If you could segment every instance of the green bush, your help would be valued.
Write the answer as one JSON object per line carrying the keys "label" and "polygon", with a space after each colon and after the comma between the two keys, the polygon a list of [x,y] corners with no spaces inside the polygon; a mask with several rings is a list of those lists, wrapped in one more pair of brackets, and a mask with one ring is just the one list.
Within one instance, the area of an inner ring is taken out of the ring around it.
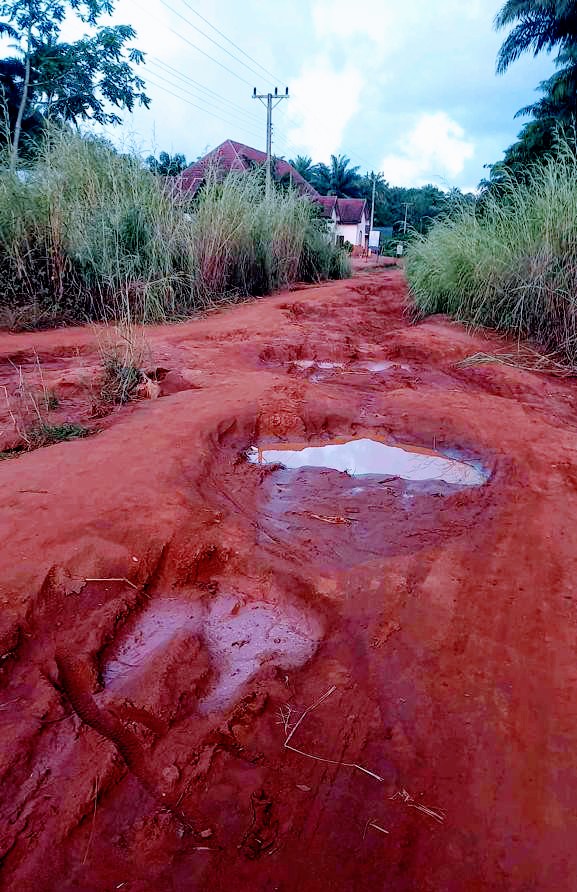
{"label": "green bush", "polygon": [[435,223],[427,237],[415,237],[409,248],[406,265],[410,286],[418,308],[423,314],[446,313],[477,326],[488,326],[514,333],[518,337],[534,338],[548,348],[561,352],[573,362],[577,357],[577,155],[573,146],[563,142],[556,155],[537,164],[529,171],[526,181],[521,183],[511,177],[505,180],[498,194],[487,194],[476,205],[463,204]]}

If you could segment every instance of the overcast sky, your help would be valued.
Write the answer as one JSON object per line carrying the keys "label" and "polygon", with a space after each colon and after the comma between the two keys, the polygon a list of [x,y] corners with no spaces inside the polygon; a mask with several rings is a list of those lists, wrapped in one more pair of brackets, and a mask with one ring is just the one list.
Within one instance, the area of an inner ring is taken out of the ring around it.
{"label": "overcast sky", "polygon": [[[133,24],[139,34],[134,43],[148,54],[144,73],[152,108],[126,116],[126,126],[115,137],[134,141],[140,150],[182,151],[191,160],[229,137],[264,150],[266,113],[262,105],[251,98],[253,85],[261,92],[289,86],[291,97],[274,111],[274,151],[280,155],[310,154],[315,161],[328,159],[331,153],[344,153],[364,169],[381,170],[391,184],[474,187],[484,174],[483,165],[498,160],[523,124],[513,116],[518,109],[533,100],[535,87],[554,70],[550,57],[520,59],[504,76],[495,76],[495,57],[504,35],[495,33],[491,23],[503,0],[373,0],[368,5],[347,0],[291,0],[290,4],[259,0],[118,0],[114,21]],[[235,48],[199,17],[203,17],[239,47]]]}

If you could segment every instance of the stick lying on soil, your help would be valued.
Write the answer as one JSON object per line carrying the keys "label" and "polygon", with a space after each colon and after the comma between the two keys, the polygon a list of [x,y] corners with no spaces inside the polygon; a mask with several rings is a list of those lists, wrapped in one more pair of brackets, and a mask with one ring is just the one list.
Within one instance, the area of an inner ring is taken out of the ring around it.
{"label": "stick lying on soil", "polygon": [[106,582],[123,582],[137,590],[138,586],[123,576],[122,578],[85,578],[85,583]]}
{"label": "stick lying on soil", "polygon": [[389,798],[392,800],[399,798],[409,807],[414,808],[431,817],[441,823],[443,823],[445,819],[445,814],[441,811],[436,811],[416,802],[410,794],[403,788],[392,796]]}
{"label": "stick lying on soil", "polygon": [[352,768],[370,776],[382,783],[384,779],[375,773],[356,763],[351,763],[329,759],[308,753],[296,748],[290,744],[290,742],[296,731],[307,715],[319,706],[331,696],[337,688],[333,685],[315,703],[306,709],[290,731],[284,742],[284,747],[296,753],[319,762]]}

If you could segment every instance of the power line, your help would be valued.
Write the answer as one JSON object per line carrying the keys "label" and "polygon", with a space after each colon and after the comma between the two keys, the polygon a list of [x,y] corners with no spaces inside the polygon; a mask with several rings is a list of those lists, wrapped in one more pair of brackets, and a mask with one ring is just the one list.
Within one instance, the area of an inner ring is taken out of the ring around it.
{"label": "power line", "polygon": [[[218,101],[240,111],[249,119],[259,123],[260,122],[257,116],[249,113],[239,104],[227,99],[217,92],[209,88],[187,75],[174,68],[156,57],[152,57],[152,64],[161,66],[164,73],[168,73],[187,84],[193,84],[197,88],[205,92],[212,101]],[[206,101],[205,97],[201,97]]]}
{"label": "power line", "polygon": [[245,52],[242,48],[221,31],[195,9],[192,6],[187,0],[182,0],[185,6],[189,9],[199,18],[240,52],[260,68],[265,73],[272,78],[273,82],[282,82],[287,79],[277,77],[249,54]]}
{"label": "power line", "polygon": [[254,132],[249,130],[236,122],[229,120],[216,113],[202,107],[194,103],[169,89],[161,84],[151,81],[152,84],[159,89],[173,96],[183,102],[221,121],[234,127],[239,127],[245,130],[245,132],[250,134],[253,138],[258,135]]}
{"label": "power line", "polygon": [[[353,148],[347,148],[344,153],[354,161],[359,161],[366,167],[367,173],[373,169],[372,165]],[[295,117],[285,111],[283,115],[285,124],[298,128],[302,124]]]}
{"label": "power line", "polygon": [[[190,92],[183,86],[166,77],[161,73],[157,71],[153,71],[154,76],[161,79],[165,83],[198,101],[203,103],[210,104],[211,100]],[[241,123],[245,123],[246,118],[239,113],[233,110],[223,109],[222,110],[225,114],[239,118]],[[221,109],[215,109],[220,112]]]}
{"label": "power line", "polygon": [[248,65],[220,44],[196,26],[188,19],[168,3],[167,0],[161,0],[161,3],[174,14],[196,31],[241,65],[258,77],[262,77],[262,74]]}
{"label": "power line", "polygon": [[162,25],[166,29],[173,33],[190,46],[241,81],[249,86],[253,86],[250,82],[199,47],[178,31],[170,26],[161,21],[158,17],[151,14],[138,4],[135,3],[136,8],[140,10],[140,12],[148,16]]}

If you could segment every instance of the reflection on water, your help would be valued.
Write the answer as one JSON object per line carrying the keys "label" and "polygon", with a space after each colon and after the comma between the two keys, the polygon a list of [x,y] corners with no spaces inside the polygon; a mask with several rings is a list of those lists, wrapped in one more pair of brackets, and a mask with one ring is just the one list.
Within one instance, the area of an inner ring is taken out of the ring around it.
{"label": "reflection on water", "polygon": [[311,467],[332,469],[354,476],[377,475],[391,476],[413,481],[439,480],[451,484],[478,486],[486,482],[488,475],[474,465],[448,457],[430,450],[412,446],[392,446],[372,439],[364,438],[343,442],[337,442],[320,446],[300,446],[279,444],[276,449],[262,449],[252,446],[247,452],[248,461],[255,464],[279,464],[286,468],[293,469]]}
{"label": "reflection on water", "polygon": [[303,666],[314,654],[322,635],[322,625],[315,615],[290,601],[272,603],[224,593],[206,605],[202,601],[183,598],[156,598],[119,637],[103,667],[103,680],[107,689],[126,692],[139,686],[141,673],[156,661],[157,671],[162,671],[168,650],[177,639],[198,638],[207,646],[210,655],[212,670],[212,684],[205,698],[197,706],[203,715],[226,707],[237,700],[245,684],[253,679],[264,664],[287,670]]}

